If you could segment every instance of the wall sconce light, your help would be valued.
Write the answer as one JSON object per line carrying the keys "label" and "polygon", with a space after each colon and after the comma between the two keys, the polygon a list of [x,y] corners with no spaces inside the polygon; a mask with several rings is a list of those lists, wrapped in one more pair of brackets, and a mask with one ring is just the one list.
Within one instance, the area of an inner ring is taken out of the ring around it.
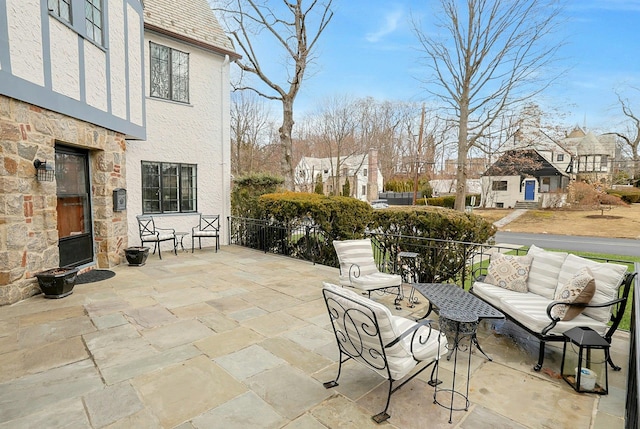
{"label": "wall sconce light", "polygon": [[38,181],[54,181],[55,172],[53,167],[45,161],[40,161],[39,159],[35,159],[33,164],[36,169],[36,176]]}

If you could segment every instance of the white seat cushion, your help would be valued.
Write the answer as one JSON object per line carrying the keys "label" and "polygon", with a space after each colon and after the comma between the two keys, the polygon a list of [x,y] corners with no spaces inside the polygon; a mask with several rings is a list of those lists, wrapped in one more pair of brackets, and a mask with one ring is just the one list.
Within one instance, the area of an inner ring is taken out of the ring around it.
{"label": "white seat cushion", "polygon": [[193,231],[192,236],[195,237],[214,237],[219,235],[220,234],[216,231],[208,231],[204,230],[206,231]]}
{"label": "white seat cushion", "polygon": [[389,287],[400,286],[402,282],[402,278],[398,275],[377,272],[359,277],[352,276],[350,279],[348,276],[340,276],[340,283],[343,285],[349,286],[368,291]]}
{"label": "white seat cushion", "polygon": [[[553,301],[534,294],[519,294],[519,296],[506,297],[502,300],[501,311],[505,312],[512,318],[534,332],[541,333],[543,329],[551,323],[551,321],[546,312],[547,306]],[[560,321],[555,326],[548,334],[562,335],[562,333],[573,327],[580,326],[589,327],[595,330],[599,334],[603,336],[607,329],[607,325],[582,313],[569,321]]]}

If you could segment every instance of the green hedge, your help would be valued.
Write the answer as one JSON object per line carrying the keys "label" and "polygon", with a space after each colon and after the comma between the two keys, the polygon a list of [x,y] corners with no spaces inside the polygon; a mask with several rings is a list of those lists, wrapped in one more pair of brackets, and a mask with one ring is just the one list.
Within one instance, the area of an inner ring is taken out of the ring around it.
{"label": "green hedge", "polygon": [[611,189],[606,191],[608,194],[616,196],[620,198],[624,201],[629,204],[638,203],[640,202],[640,188],[623,188],[621,189]]}
{"label": "green hedge", "polygon": [[[442,208],[428,207],[419,208],[409,207],[373,210],[368,203],[348,197],[319,195],[314,193],[301,193],[285,192],[262,195],[259,199],[260,211],[264,218],[288,232],[276,237],[269,243],[265,243],[265,248],[287,249],[287,254],[302,255],[312,246],[320,264],[338,267],[332,241],[363,238],[367,230],[372,235],[381,252],[378,263],[387,267],[388,271],[397,271],[398,251],[414,251],[420,254],[421,268],[421,281],[444,281],[460,275],[471,248],[454,244],[451,242],[484,243],[495,234],[495,227],[480,216]],[[304,225],[316,225],[321,234],[315,235],[305,233]],[[418,237],[437,240],[420,240],[410,237]]]}
{"label": "green hedge", "polygon": [[[427,199],[427,205],[431,206],[435,206],[448,208],[453,209],[455,204],[455,194],[450,196],[433,197]],[[474,195],[476,198],[476,205],[480,200],[480,195],[477,194],[473,195],[467,195],[465,201],[465,206],[471,206],[471,199]],[[423,200],[417,203],[420,205],[424,205],[424,198]]]}

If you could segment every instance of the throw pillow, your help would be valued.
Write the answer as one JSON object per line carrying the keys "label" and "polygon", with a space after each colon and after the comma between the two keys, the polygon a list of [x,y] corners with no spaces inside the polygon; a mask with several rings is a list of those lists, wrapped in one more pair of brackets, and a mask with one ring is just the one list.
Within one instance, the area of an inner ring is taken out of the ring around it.
{"label": "throw pillow", "polygon": [[529,275],[530,268],[533,258],[530,256],[523,256],[505,255],[497,253],[492,255],[486,276],[484,282],[498,286],[506,289],[524,293],[528,292],[527,280]]}
{"label": "throw pillow", "polygon": [[[595,280],[591,271],[588,267],[583,267],[567,282],[556,290],[554,300],[566,302],[569,304],[588,304],[594,296],[596,288],[595,284]],[[557,317],[563,321],[568,321],[573,319],[583,311],[585,307],[573,305],[555,305],[551,311],[551,317]]]}

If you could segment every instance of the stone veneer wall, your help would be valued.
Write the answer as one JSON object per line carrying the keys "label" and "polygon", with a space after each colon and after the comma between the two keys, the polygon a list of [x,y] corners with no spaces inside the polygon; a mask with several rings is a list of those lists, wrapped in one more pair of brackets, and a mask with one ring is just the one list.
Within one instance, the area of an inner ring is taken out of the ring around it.
{"label": "stone veneer wall", "polygon": [[127,247],[127,222],[126,211],[113,212],[112,195],[113,188],[126,188],[125,157],[126,143],[123,135],[85,122],[0,95],[0,198],[0,305],[10,304],[41,292],[33,273],[58,266],[59,260],[56,203],[56,182],[39,182],[35,176],[34,159],[55,161],[55,144],[64,144],[89,150],[92,215],[94,234],[94,259],[97,267],[106,268],[120,264],[124,257],[123,249]]}

